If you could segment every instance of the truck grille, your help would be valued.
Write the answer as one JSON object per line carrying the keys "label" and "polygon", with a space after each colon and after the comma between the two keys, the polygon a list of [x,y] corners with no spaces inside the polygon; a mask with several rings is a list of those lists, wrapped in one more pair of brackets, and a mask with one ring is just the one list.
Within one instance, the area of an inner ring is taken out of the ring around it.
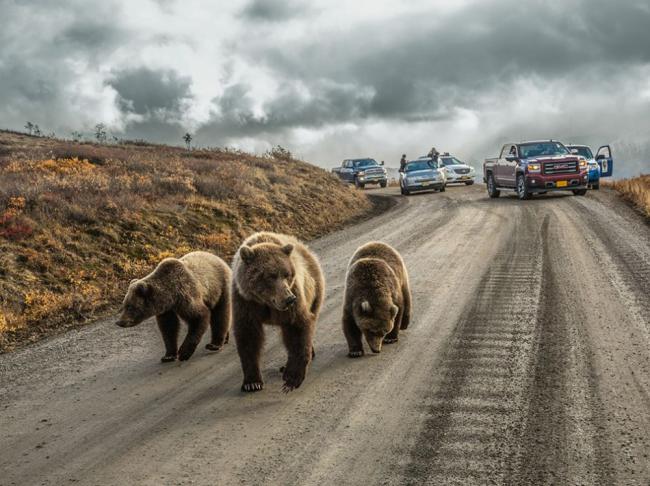
{"label": "truck grille", "polygon": [[383,174],[383,170],[380,168],[375,168],[371,169],[366,169],[365,172],[366,174],[377,175]]}
{"label": "truck grille", "polygon": [[572,174],[578,172],[578,161],[569,161],[567,162],[547,162],[543,163],[543,170],[544,174],[554,175],[557,174]]}
{"label": "truck grille", "polygon": [[467,174],[471,171],[470,170],[469,168],[457,168],[459,169],[454,169],[454,172],[457,174]]}

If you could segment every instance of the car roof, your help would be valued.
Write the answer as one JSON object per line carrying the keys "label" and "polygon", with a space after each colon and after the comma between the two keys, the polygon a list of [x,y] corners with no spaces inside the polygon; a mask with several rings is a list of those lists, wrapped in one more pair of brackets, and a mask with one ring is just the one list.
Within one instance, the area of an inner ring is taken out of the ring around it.
{"label": "car roof", "polygon": [[591,148],[588,145],[582,144],[565,144],[566,147],[576,148],[578,147]]}
{"label": "car roof", "polygon": [[535,140],[516,142],[518,143],[512,142],[511,142],[507,144],[522,145],[529,144],[544,143],[548,143],[550,142],[555,143],[559,143],[563,145],[559,140],[547,139],[543,139],[545,140]]}

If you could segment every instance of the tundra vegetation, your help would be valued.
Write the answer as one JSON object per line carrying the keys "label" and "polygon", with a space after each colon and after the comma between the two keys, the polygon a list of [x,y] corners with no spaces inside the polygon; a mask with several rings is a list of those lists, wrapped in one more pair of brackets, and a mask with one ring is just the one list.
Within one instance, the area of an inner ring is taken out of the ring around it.
{"label": "tundra vegetation", "polygon": [[229,260],[243,239],[254,232],[267,230],[293,234],[302,239],[314,238],[372,211],[371,203],[365,194],[342,184],[328,172],[295,158],[286,150],[277,148],[262,157],[225,149],[192,149],[149,144],[139,141],[114,144],[67,141],[0,131],[0,351],[6,351],[20,344],[115,312],[131,279],[145,276],[165,257],[182,255],[193,250],[208,250]]}
{"label": "tundra vegetation", "polygon": [[644,174],[637,177],[626,179],[617,180],[607,183],[621,194],[623,198],[629,202],[648,217],[650,217],[650,174]]}

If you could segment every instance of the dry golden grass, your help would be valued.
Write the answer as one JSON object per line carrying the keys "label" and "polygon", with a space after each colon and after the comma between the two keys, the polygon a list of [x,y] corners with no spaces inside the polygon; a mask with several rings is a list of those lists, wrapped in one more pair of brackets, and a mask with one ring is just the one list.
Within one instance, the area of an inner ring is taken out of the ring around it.
{"label": "dry golden grass", "polygon": [[112,312],[120,302],[129,279],[146,275],[164,257],[181,255],[192,250],[204,249],[229,259],[243,238],[257,230],[269,230],[295,234],[302,239],[310,239],[325,233],[371,210],[371,204],[364,194],[344,185],[324,170],[278,153],[273,157],[256,157],[244,153],[221,150],[197,150],[189,152],[180,148],[142,144],[127,144],[115,146],[74,143],[0,131],[0,351],[64,328],[82,323]]}
{"label": "dry golden grass", "polygon": [[650,174],[646,174],[630,179],[616,180],[606,184],[619,192],[620,192],[623,197],[631,203],[648,217],[650,217]]}

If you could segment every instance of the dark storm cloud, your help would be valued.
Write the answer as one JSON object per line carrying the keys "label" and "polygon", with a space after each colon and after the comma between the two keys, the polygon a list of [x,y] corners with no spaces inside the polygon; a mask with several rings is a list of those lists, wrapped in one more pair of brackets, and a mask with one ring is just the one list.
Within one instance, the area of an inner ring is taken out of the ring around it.
{"label": "dark storm cloud", "polygon": [[244,84],[238,84],[228,87],[221,96],[214,101],[219,110],[219,116],[215,116],[213,121],[201,128],[203,133],[216,132],[222,137],[232,137],[238,135],[250,136],[260,133],[270,134],[297,127],[315,127],[334,122],[342,123],[355,119],[365,117],[370,108],[370,95],[352,86],[337,85],[331,82],[323,82],[312,84],[312,91],[308,97],[294,86],[285,85],[274,98],[262,107],[267,115],[263,117],[253,116],[254,101],[250,94],[250,87]]}
{"label": "dark storm cloud", "polygon": [[279,22],[288,20],[306,11],[306,8],[290,0],[250,0],[248,4],[241,10],[241,17],[254,21]]}
{"label": "dark storm cloud", "polygon": [[181,76],[171,70],[155,70],[142,67],[136,69],[115,73],[113,78],[106,83],[113,87],[120,96],[120,105],[124,111],[144,115],[154,113],[177,115],[181,113],[184,104],[190,101],[191,97],[190,87],[192,78]]}
{"label": "dark storm cloud", "polygon": [[409,17],[398,18],[386,25],[370,25],[327,38],[310,38],[298,44],[263,44],[251,46],[246,53],[254,62],[264,63],[282,78],[290,79],[296,75],[312,88],[324,78],[373,89],[375,93],[369,108],[357,110],[362,115],[403,119],[437,118],[451,106],[474,107],[482,94],[518,79],[533,76],[542,78],[573,77],[587,88],[606,83],[627,66],[650,62],[650,28],[650,10],[640,2],[576,2],[555,8],[547,2],[507,2],[477,2],[453,15],[440,26],[435,18]]}

